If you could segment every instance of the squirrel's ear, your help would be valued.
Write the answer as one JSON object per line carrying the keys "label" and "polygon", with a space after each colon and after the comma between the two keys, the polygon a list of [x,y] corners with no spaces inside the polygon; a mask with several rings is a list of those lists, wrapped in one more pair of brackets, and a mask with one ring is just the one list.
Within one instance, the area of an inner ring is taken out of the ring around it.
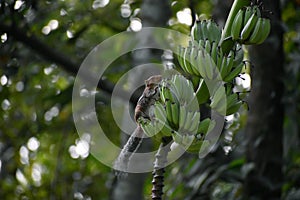
{"label": "squirrel's ear", "polygon": [[149,82],[150,82],[148,78],[146,81],[145,79],[145,85],[148,86],[149,86]]}

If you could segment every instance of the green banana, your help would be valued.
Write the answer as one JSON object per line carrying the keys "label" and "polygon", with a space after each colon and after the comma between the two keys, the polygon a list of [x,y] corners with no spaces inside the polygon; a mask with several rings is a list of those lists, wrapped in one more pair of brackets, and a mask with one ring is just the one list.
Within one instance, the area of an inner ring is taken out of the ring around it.
{"label": "green banana", "polygon": [[223,56],[220,69],[220,73],[223,80],[228,74],[227,71],[226,67],[227,69],[227,57],[225,56]]}
{"label": "green banana", "polygon": [[253,13],[250,18],[247,22],[245,26],[243,28],[241,32],[240,37],[241,41],[246,41],[250,36],[250,35],[253,31],[257,22],[258,18],[256,14],[257,13]]}
{"label": "green banana", "polygon": [[176,142],[178,144],[182,145],[183,138],[181,134],[180,134],[176,131],[174,131],[172,135],[174,142]]}
{"label": "green banana", "polygon": [[178,104],[173,102],[171,104],[172,120],[173,124],[174,124],[174,128],[177,129],[178,129],[179,123],[179,111]]}
{"label": "green banana", "polygon": [[180,103],[182,96],[183,87],[181,83],[181,75],[174,75],[172,78],[171,83],[171,87],[170,85],[171,92],[172,90],[174,94]]}
{"label": "green banana", "polygon": [[255,12],[259,19],[261,16],[261,12],[259,8],[259,6],[255,5],[252,7],[252,11],[254,14]]}
{"label": "green banana", "polygon": [[185,48],[181,46],[179,46],[177,58],[179,64],[182,70],[186,72],[184,61],[184,56]]}
{"label": "green banana", "polygon": [[192,123],[188,130],[190,133],[195,134],[198,128],[199,124],[200,116],[200,112],[198,111],[196,112],[195,112],[191,120],[192,122]]}
{"label": "green banana", "polygon": [[201,79],[199,83],[198,88],[196,92],[196,95],[198,104],[202,104],[206,102],[207,102],[207,99],[208,101],[210,95],[208,89],[204,80],[205,79]]}
{"label": "green banana", "polygon": [[184,148],[188,149],[188,148],[192,143],[194,139],[194,136],[192,135],[185,134],[183,135],[182,136],[182,140],[181,144]]}
{"label": "green banana", "polygon": [[214,109],[215,108],[216,108],[220,101],[222,101],[223,98],[226,97],[225,91],[223,86],[220,86],[215,92],[212,97],[210,107]]}
{"label": "green banana", "polygon": [[166,121],[166,112],[162,104],[158,102],[157,101],[154,105],[154,112],[155,118],[160,120],[164,122]]}
{"label": "green banana", "polygon": [[210,19],[207,23],[207,27],[209,34],[209,40],[212,42],[219,43],[221,36],[221,31],[218,27],[216,23],[215,23],[211,20]]}
{"label": "green banana", "polygon": [[197,41],[201,39],[202,38],[203,38],[202,34],[201,25],[201,21],[196,21],[193,26],[192,29],[191,34],[192,32],[192,38]]}
{"label": "green banana", "polygon": [[197,60],[197,69],[199,72],[201,76],[201,77],[205,77],[205,63],[203,57],[204,59],[204,54],[205,50],[200,50],[199,53]]}
{"label": "green banana", "polygon": [[174,130],[165,122],[159,121],[161,120],[156,120],[155,123],[156,123],[156,127],[160,128],[159,132],[164,136],[171,136],[174,132]]}
{"label": "green banana", "polygon": [[250,18],[253,13],[252,7],[248,6],[245,8],[244,7],[245,10],[243,23],[243,27],[246,25]]}
{"label": "green banana", "polygon": [[239,100],[239,101],[227,108],[226,113],[226,115],[230,115],[235,113],[239,111],[240,108],[243,103],[243,102]]}
{"label": "green banana", "polygon": [[200,122],[198,127],[197,134],[201,134],[206,135],[207,132],[209,128],[211,121],[211,119],[207,118],[201,121]]}
{"label": "green banana", "polygon": [[164,87],[164,82],[161,88],[160,86],[160,93],[161,101],[164,102],[166,101],[166,95],[165,97],[166,93],[165,95],[166,91],[164,91],[168,88],[165,86]]}
{"label": "green banana", "polygon": [[253,31],[246,44],[257,44],[257,43],[260,39],[263,33],[262,32],[264,29],[264,27],[262,27],[263,18],[258,18],[257,22]]}
{"label": "green banana", "polygon": [[208,54],[210,54],[211,48],[211,44],[209,40],[207,39],[205,42],[205,49]]}
{"label": "green banana", "polygon": [[193,73],[191,67],[190,60],[189,60],[191,53],[191,51],[192,49],[190,45],[186,48],[186,50],[184,54],[184,62],[185,68],[187,73],[191,74]]}
{"label": "green banana", "polygon": [[187,111],[185,107],[186,106],[180,106],[179,121],[179,130],[183,130],[183,128],[186,122],[187,115]]}
{"label": "green banana", "polygon": [[217,64],[218,52],[218,48],[217,44],[218,46],[217,42],[212,42],[210,55],[215,64],[216,66]]}
{"label": "green banana", "polygon": [[244,66],[244,63],[243,62],[241,63],[228,74],[224,79],[225,82],[230,82],[240,74]]}
{"label": "green banana", "polygon": [[152,136],[156,134],[152,132],[156,131],[155,130],[155,128],[150,124],[152,123],[141,123],[140,125],[144,132],[148,137],[152,137]]}
{"label": "green banana", "polygon": [[188,111],[187,114],[185,122],[183,129],[184,130],[188,131],[190,126],[191,126],[192,122],[192,119],[194,115],[194,112]]}
{"label": "green banana", "polygon": [[193,40],[197,40],[198,36],[197,37],[198,32],[197,21],[195,21],[195,22],[191,29],[191,36]]}
{"label": "green banana", "polygon": [[177,98],[173,96],[173,94],[170,89],[166,86],[166,83],[164,83],[164,84],[161,88],[161,98],[163,102],[169,101],[170,100],[172,102],[177,102]]}
{"label": "green banana", "polygon": [[202,20],[201,22],[201,26],[202,38],[201,39],[205,40],[209,38],[209,34],[210,34],[207,29],[207,21],[206,20]]}
{"label": "green banana", "polygon": [[231,50],[227,58],[227,64],[226,62],[227,68],[226,72],[227,71],[228,74],[231,70],[232,72],[232,70],[234,63],[235,55],[234,51]]}
{"label": "green banana", "polygon": [[217,63],[216,63],[219,70],[219,72],[220,72],[223,60],[224,55],[222,49],[218,47],[218,52]]}
{"label": "green banana", "polygon": [[172,126],[173,125],[174,125],[172,117],[172,114],[171,101],[167,99],[166,103],[165,101],[166,111],[166,115],[168,123]]}
{"label": "green banana", "polygon": [[190,58],[191,70],[193,75],[200,76],[200,74],[197,69],[196,65],[198,64],[197,61],[198,54],[199,52],[196,46],[197,45],[198,45],[197,43],[196,45],[191,47],[191,51]]}
{"label": "green banana", "polygon": [[210,80],[212,80],[214,75],[213,71],[214,65],[214,63],[211,58],[209,54],[205,52],[204,53],[204,57],[203,57],[205,65],[204,64],[205,74],[206,76],[204,77]]}
{"label": "green banana", "polygon": [[238,95],[237,93],[233,93],[229,95],[228,95],[226,99],[227,107],[228,108],[236,104],[236,102],[240,101],[239,100]]}
{"label": "green banana", "polygon": [[240,37],[240,35],[243,25],[245,11],[244,9],[240,9],[236,15],[233,22],[231,29],[231,35],[233,40],[238,40]]}
{"label": "green banana", "polygon": [[262,20],[262,27],[263,27],[262,31],[262,35],[260,39],[257,43],[258,44],[260,44],[264,42],[269,35],[269,34],[271,30],[271,24],[270,19],[264,18]]}
{"label": "green banana", "polygon": [[207,40],[202,39],[200,40],[199,41],[199,45],[200,49],[199,47],[200,51],[203,49],[205,49],[205,41]]}

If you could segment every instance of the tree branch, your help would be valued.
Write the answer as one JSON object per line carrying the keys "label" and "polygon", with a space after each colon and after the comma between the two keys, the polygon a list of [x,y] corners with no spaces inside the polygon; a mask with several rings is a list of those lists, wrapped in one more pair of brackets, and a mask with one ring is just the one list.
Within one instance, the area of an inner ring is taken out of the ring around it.
{"label": "tree branch", "polygon": [[[67,56],[60,52],[55,51],[52,47],[46,44],[40,40],[32,34],[26,34],[26,31],[16,27],[7,25],[0,23],[0,30],[7,33],[18,41],[24,44],[28,47],[32,49],[41,56],[48,61],[53,62],[59,65],[66,71],[74,75],[76,75],[79,69],[80,64],[74,62]],[[112,93],[114,88],[114,84],[107,80],[99,80],[97,87],[109,95],[113,94]],[[128,96],[126,91],[122,90],[118,92],[117,96],[123,99],[128,100],[125,96]],[[132,97],[130,101],[132,104],[138,101],[139,95],[137,94]],[[91,76],[88,74],[84,74],[82,78],[87,81],[90,81]]]}
{"label": "tree branch", "polygon": [[156,155],[155,156],[154,169],[152,175],[153,173],[153,178],[152,183],[153,187],[152,188],[152,194],[151,196],[152,200],[161,200],[163,195],[164,180],[164,176],[165,168],[167,161],[167,156],[170,150],[170,144],[169,144],[172,139],[172,137],[164,137],[163,139],[162,137],[162,142]]}

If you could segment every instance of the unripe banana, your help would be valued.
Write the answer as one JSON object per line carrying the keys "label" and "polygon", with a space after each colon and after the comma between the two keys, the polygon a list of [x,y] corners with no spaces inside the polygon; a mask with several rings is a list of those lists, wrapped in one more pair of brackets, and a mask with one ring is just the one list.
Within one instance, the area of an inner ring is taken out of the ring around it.
{"label": "unripe banana", "polygon": [[244,18],[243,23],[243,27],[246,25],[253,13],[252,7],[249,6],[245,8]]}
{"label": "unripe banana", "polygon": [[245,11],[244,9],[240,9],[236,16],[235,16],[231,29],[231,35],[233,40],[238,40],[240,36],[240,35],[243,25]]}
{"label": "unripe banana", "polygon": [[225,82],[230,82],[240,74],[244,66],[244,65],[243,61],[242,63],[232,70],[224,79]]}
{"label": "unripe banana", "polygon": [[220,86],[215,92],[212,97],[210,107],[214,109],[215,107],[216,109],[216,107],[221,100],[222,102],[222,98],[223,98],[227,97],[225,95],[225,91],[223,87],[224,86]]}
{"label": "unripe banana", "polygon": [[206,40],[203,39],[199,40],[199,42],[200,52],[202,49],[201,48],[205,49],[205,44]]}
{"label": "unripe banana", "polygon": [[216,23],[215,23],[211,20],[209,20],[207,24],[207,28],[209,33],[209,39],[212,43],[213,42],[219,43],[221,36],[221,31],[218,27]]}
{"label": "unripe banana", "polygon": [[185,122],[183,129],[184,130],[188,131],[190,126],[191,126],[192,122],[192,119],[194,115],[194,112],[192,112],[188,111],[187,114]]}
{"label": "unripe banana", "polygon": [[177,59],[180,66],[182,70],[186,72],[184,61],[184,58],[185,48],[180,45],[178,51]]}
{"label": "unripe banana", "polygon": [[211,44],[209,40],[207,39],[205,42],[205,49],[208,54],[210,54],[211,48]]}
{"label": "unripe banana", "polygon": [[192,143],[194,139],[194,136],[193,135],[183,134],[182,136],[183,140],[182,141],[182,146],[187,149],[188,149],[188,148]]}
{"label": "unripe banana", "polygon": [[261,12],[259,6],[255,5],[252,7],[252,12],[255,13],[256,13],[257,17],[260,18],[261,16]]}
{"label": "unripe banana", "polygon": [[240,39],[243,41],[246,41],[250,36],[250,35],[253,31],[257,22],[258,18],[256,14],[257,13],[253,13],[250,18],[247,22],[245,26],[243,28],[240,35]]}
{"label": "unripe banana", "polygon": [[155,127],[150,124],[152,123],[140,123],[140,125],[144,132],[148,137],[153,137],[151,136],[155,135]]}
{"label": "unripe banana", "polygon": [[182,145],[183,138],[181,134],[180,134],[176,131],[174,131],[172,135],[174,142],[176,142],[178,144]]}
{"label": "unripe banana", "polygon": [[201,77],[205,77],[206,75],[205,68],[204,55],[205,51],[203,50],[199,50],[199,54],[197,60],[198,64],[197,65],[197,69],[199,72],[201,76]]}
{"label": "unripe banana", "polygon": [[222,63],[224,55],[222,49],[218,47],[218,54],[217,63],[216,63],[219,70],[219,73],[222,66]]}
{"label": "unripe banana", "polygon": [[206,135],[207,132],[209,128],[211,121],[211,119],[207,118],[203,120],[202,120],[199,124],[197,132],[197,134],[201,134]]}
{"label": "unripe banana", "polygon": [[262,29],[262,33],[261,33],[262,35],[260,39],[257,43],[258,44],[260,44],[264,42],[269,35],[269,34],[271,30],[271,24],[270,19],[264,18],[262,20],[262,26],[261,24]]}
{"label": "unripe banana", "polygon": [[202,20],[201,22],[201,26],[202,38],[201,39],[205,40],[209,38],[209,34],[210,34],[207,29],[207,21],[206,20]]}
{"label": "unripe banana", "polygon": [[262,27],[263,18],[258,18],[257,22],[253,31],[246,44],[257,44],[261,37],[263,33],[262,32],[264,27]]}
{"label": "unripe banana", "polygon": [[217,44],[218,46],[217,42],[213,42],[211,47],[211,51],[210,54],[213,61],[214,61],[215,65],[217,65],[218,51],[218,49]]}
{"label": "unripe banana", "polygon": [[193,40],[198,40],[198,28],[197,23],[198,23],[196,20],[195,22],[191,29],[191,36]]}
{"label": "unripe banana", "polygon": [[184,126],[184,125],[186,122],[187,115],[187,111],[185,107],[186,106],[180,106],[179,122],[179,130],[183,130]]}
{"label": "unripe banana", "polygon": [[198,128],[199,124],[200,116],[200,112],[198,111],[193,113],[195,114],[194,115],[191,120],[192,122],[192,123],[188,130],[190,133],[195,134]]}
{"label": "unripe banana", "polygon": [[191,49],[190,60],[189,58],[190,62],[191,70],[193,75],[200,76],[200,74],[197,69],[196,65],[198,64],[197,61],[197,59],[199,51],[197,47],[196,46],[192,46]]}
{"label": "unripe banana", "polygon": [[161,98],[163,102],[169,101],[170,100],[172,102],[176,102],[178,101],[176,97],[175,97],[171,91],[167,86],[165,82],[161,88]]}
{"label": "unripe banana", "polygon": [[212,80],[214,75],[213,70],[214,63],[211,58],[209,54],[205,52],[204,55],[204,57],[203,57],[205,65],[204,64],[205,70],[205,78],[210,79],[208,80]]}
{"label": "unripe banana", "polygon": [[166,115],[168,123],[172,126],[172,125],[174,126],[172,115],[171,101],[168,99],[167,100],[165,103],[166,109]]}
{"label": "unripe banana", "polygon": [[166,94],[165,95],[166,91],[164,91],[168,88],[167,87],[163,85],[160,89],[160,95],[162,102],[165,102],[167,97],[165,96]]}
{"label": "unripe banana", "polygon": [[221,63],[220,72],[222,79],[223,79],[228,75],[227,71],[226,67],[227,69],[227,57],[225,56],[224,55]]}
{"label": "unripe banana", "polygon": [[158,119],[162,121],[163,122],[167,121],[166,120],[166,112],[162,104],[158,102],[157,101],[154,105],[154,111],[155,119]]}
{"label": "unripe banana", "polygon": [[228,95],[226,99],[227,107],[228,108],[234,105],[239,101],[238,94],[237,93],[233,93],[229,95]]}
{"label": "unripe banana", "polygon": [[239,111],[240,108],[243,103],[242,101],[239,101],[237,102],[233,105],[231,107],[227,108],[226,113],[226,115],[230,115],[235,113]]}
{"label": "unripe banana", "polygon": [[161,120],[156,120],[155,122],[157,127],[160,128],[160,131],[158,132],[162,133],[163,136],[169,136],[173,135],[174,131],[168,124],[168,123],[160,121]]}
{"label": "unripe banana", "polygon": [[185,68],[187,73],[192,74],[193,74],[191,67],[191,65],[189,60],[191,53],[191,51],[192,49],[190,45],[186,48],[186,50],[184,54],[184,62]]}
{"label": "unripe banana", "polygon": [[173,125],[174,123],[174,127],[177,131],[179,124],[179,108],[177,103],[172,102],[171,105],[172,119]]}
{"label": "unripe banana", "polygon": [[183,87],[181,83],[181,75],[174,75],[172,78],[171,83],[171,88],[170,86],[171,92],[172,90],[178,100],[180,102],[181,102],[182,96]]}
{"label": "unripe banana", "polygon": [[231,50],[226,60],[227,60],[227,64],[226,62],[227,68],[226,66],[227,70],[226,69],[227,72],[226,73],[232,72],[231,71],[233,67],[235,57],[234,53],[235,52]]}

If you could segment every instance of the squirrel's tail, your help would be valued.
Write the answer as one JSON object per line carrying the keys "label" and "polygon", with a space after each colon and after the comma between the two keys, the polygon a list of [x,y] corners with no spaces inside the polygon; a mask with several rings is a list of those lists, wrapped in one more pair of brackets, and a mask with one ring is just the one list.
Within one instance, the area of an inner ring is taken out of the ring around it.
{"label": "squirrel's tail", "polygon": [[116,169],[116,175],[119,177],[121,177],[125,175],[126,173],[127,172],[130,160],[133,155],[139,147],[142,141],[143,137],[143,131],[141,127],[139,126],[138,126],[130,137],[120,153],[114,164],[114,168]]}

